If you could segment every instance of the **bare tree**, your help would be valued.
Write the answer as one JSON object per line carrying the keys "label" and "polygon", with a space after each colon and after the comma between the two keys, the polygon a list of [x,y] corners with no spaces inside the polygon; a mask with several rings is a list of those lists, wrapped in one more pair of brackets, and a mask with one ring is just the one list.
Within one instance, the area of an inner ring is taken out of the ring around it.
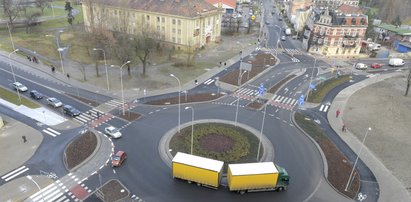
{"label": "bare tree", "polygon": [[40,8],[42,13],[43,14],[44,14],[44,10],[48,5],[49,7],[49,0],[35,0],[35,3],[36,7]]}
{"label": "bare tree", "polygon": [[141,74],[145,75],[146,74],[146,70],[148,58],[152,51],[156,49],[157,45],[159,42],[160,37],[160,33],[157,32],[152,29],[148,26],[142,26],[142,30],[140,34],[135,35],[133,41],[134,51],[136,55],[142,63],[143,67],[143,73]]}
{"label": "bare tree", "polygon": [[41,15],[41,13],[39,12],[34,12],[27,9],[27,7],[22,8],[22,9],[24,13],[24,22],[26,29],[26,33],[29,33],[30,27],[35,26],[38,24],[38,19]]}
{"label": "bare tree", "polygon": [[404,96],[408,96],[408,92],[411,84],[411,67],[408,69],[410,69],[409,72],[407,79],[407,84],[405,94]]}
{"label": "bare tree", "polygon": [[[116,32],[115,34],[114,32],[115,43],[112,48],[112,52],[114,56],[118,60],[123,63],[130,60],[131,61],[133,60],[135,55],[134,50],[133,40],[132,36],[131,36],[127,34]],[[131,68],[129,64],[127,64],[127,68],[128,76],[131,76]]]}
{"label": "bare tree", "polygon": [[1,5],[3,8],[4,14],[7,19],[10,26],[10,29],[13,30],[14,28],[14,22],[19,15],[19,14],[21,11],[21,1],[19,0],[0,0]]}
{"label": "bare tree", "polygon": [[186,52],[187,54],[187,64],[185,65],[189,66],[193,66],[195,63],[195,57],[197,54],[199,50],[197,47],[195,47],[193,43],[191,42],[193,41],[189,41],[188,44]]}

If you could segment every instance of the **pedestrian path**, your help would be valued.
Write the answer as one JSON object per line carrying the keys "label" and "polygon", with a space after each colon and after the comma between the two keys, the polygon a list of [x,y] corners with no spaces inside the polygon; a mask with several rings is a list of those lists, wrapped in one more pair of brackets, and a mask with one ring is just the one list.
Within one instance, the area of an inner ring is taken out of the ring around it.
{"label": "pedestrian path", "polygon": [[90,123],[95,120],[100,118],[101,117],[105,115],[106,114],[96,109],[92,109],[85,112],[86,113],[81,113],[80,115],[75,117],[74,120],[82,124],[86,124]]}
{"label": "pedestrian path", "polygon": [[53,137],[55,137],[61,134],[61,133],[51,128],[45,128],[47,129],[43,129],[42,131],[47,134]]}
{"label": "pedestrian path", "polygon": [[329,105],[323,104],[322,103],[319,109],[319,111],[327,113],[326,112],[328,111],[329,107]]}
{"label": "pedestrian path", "polygon": [[122,106],[123,102],[119,100],[115,99],[113,99],[103,104],[108,105],[113,107],[117,107]]}
{"label": "pedestrian path", "polygon": [[7,182],[15,178],[23,173],[28,171],[30,169],[25,166],[22,166],[2,176],[1,179]]}
{"label": "pedestrian path", "polygon": [[305,53],[297,49],[291,49],[285,48],[285,51],[289,54],[293,56],[294,55],[304,55]]}
{"label": "pedestrian path", "polygon": [[[268,101],[267,104],[276,107],[284,109],[290,110],[298,103],[298,99],[297,99],[283,95],[280,95],[274,94],[271,100]],[[257,98],[259,94],[258,90],[246,88],[239,88],[241,89],[237,89],[234,93],[230,94],[230,96],[247,100],[252,101],[253,101]],[[232,105],[236,103],[237,102],[233,101],[229,103],[224,103],[227,105]],[[220,102],[216,102],[216,104],[225,104]]]}
{"label": "pedestrian path", "polygon": [[209,79],[207,80],[202,84],[208,85],[212,84],[215,80],[213,79]]}
{"label": "pedestrian path", "polygon": [[26,201],[39,202],[47,201],[60,202],[67,202],[74,201],[76,202],[82,200],[92,191],[74,175],[70,173],[62,179],[57,180],[53,183],[42,189],[36,193],[30,196]]}

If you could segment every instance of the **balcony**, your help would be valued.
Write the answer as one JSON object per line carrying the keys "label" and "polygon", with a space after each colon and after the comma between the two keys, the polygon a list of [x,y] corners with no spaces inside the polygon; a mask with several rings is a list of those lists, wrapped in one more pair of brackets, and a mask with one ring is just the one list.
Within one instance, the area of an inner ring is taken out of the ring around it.
{"label": "balcony", "polygon": [[344,38],[357,38],[358,35],[356,34],[354,35],[350,34],[346,34],[345,33]]}
{"label": "balcony", "polygon": [[345,43],[344,44],[343,42],[342,47],[347,48],[352,48],[356,47],[356,43],[355,42],[351,43],[347,42]]}

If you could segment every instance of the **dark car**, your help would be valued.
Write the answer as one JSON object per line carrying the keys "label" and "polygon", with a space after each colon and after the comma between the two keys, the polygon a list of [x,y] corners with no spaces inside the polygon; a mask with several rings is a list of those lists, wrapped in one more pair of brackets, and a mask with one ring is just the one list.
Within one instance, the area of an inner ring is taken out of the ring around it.
{"label": "dark car", "polygon": [[118,167],[122,165],[124,161],[127,157],[127,155],[125,151],[118,151],[112,158],[112,167]]}
{"label": "dark car", "polygon": [[64,105],[63,108],[63,113],[73,117],[78,116],[79,116],[81,112],[75,108],[69,105]]}
{"label": "dark car", "polygon": [[30,91],[30,97],[32,97],[34,99],[39,100],[43,98],[43,94],[42,94],[39,92],[35,90],[31,90],[33,91]]}

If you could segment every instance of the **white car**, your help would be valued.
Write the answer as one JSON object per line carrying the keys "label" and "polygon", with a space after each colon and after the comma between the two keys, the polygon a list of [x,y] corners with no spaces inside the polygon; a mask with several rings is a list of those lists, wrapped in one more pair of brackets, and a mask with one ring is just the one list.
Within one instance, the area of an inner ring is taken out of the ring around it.
{"label": "white car", "polygon": [[47,103],[52,106],[56,108],[60,107],[64,104],[62,102],[57,99],[53,97],[49,97],[51,98],[47,98]]}
{"label": "white car", "polygon": [[28,90],[28,88],[24,85],[19,82],[15,82],[13,83],[12,84],[13,88],[16,90],[21,91],[19,92],[24,92]]}
{"label": "white car", "polygon": [[368,68],[366,64],[362,63],[357,63],[355,66],[356,69],[361,70],[366,70]]}
{"label": "white car", "polygon": [[105,133],[113,138],[115,138],[116,139],[121,137],[122,135],[118,129],[112,126],[107,127],[105,129]]}

